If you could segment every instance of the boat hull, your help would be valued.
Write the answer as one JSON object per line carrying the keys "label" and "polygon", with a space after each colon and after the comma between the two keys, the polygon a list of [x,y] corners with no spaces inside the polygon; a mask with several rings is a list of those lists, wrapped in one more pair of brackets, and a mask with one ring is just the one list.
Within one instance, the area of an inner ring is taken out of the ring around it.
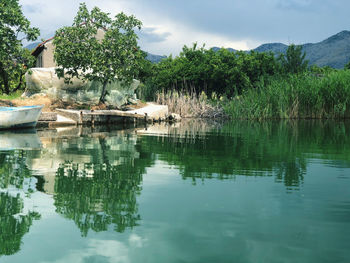
{"label": "boat hull", "polygon": [[35,127],[40,116],[43,106],[25,106],[21,107],[0,107],[0,129],[7,129],[22,128]]}

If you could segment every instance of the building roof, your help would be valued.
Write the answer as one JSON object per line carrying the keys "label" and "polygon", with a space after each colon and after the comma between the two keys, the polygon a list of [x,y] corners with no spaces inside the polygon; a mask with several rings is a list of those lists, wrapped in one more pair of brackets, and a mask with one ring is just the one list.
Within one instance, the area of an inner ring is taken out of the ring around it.
{"label": "building roof", "polygon": [[36,57],[41,53],[44,48],[46,43],[54,39],[54,37],[52,37],[44,41],[37,45],[37,47],[32,51],[31,55],[35,56]]}

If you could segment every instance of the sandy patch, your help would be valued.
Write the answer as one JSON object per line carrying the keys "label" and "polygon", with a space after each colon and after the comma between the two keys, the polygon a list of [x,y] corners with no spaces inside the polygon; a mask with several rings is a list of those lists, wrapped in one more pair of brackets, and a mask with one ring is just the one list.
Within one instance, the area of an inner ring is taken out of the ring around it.
{"label": "sandy patch", "polygon": [[53,101],[46,96],[41,96],[37,95],[29,98],[21,98],[12,100],[12,103],[16,106],[23,106],[40,105],[44,105],[43,112],[51,112],[52,110],[51,108],[52,102]]}

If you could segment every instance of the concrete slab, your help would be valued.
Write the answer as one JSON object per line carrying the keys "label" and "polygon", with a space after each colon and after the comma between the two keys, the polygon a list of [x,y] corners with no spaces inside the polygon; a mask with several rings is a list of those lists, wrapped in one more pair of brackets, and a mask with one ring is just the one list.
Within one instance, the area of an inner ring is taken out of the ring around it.
{"label": "concrete slab", "polygon": [[62,122],[76,124],[76,121],[75,121],[60,114],[57,114],[57,119],[56,121],[58,122]]}
{"label": "concrete slab", "polygon": [[77,122],[71,119],[56,113],[56,120],[39,120],[37,124],[37,128],[46,128],[62,127],[71,126],[76,126],[77,124]]}
{"label": "concrete slab", "polygon": [[77,124],[92,123],[122,123],[129,122],[149,122],[166,120],[168,116],[168,106],[164,105],[159,105],[152,103],[148,103],[145,107],[138,109],[126,111],[116,110],[77,110],[57,109],[56,111],[61,115],[65,117],[74,120]]}
{"label": "concrete slab", "polygon": [[148,103],[145,107],[138,109],[127,111],[129,113],[134,114],[147,115],[147,117],[152,119],[155,120],[165,120],[168,116],[169,115],[168,106],[166,105],[160,105],[152,103]]}
{"label": "concrete slab", "polygon": [[55,112],[42,112],[39,118],[39,121],[56,121],[57,119],[57,113]]}

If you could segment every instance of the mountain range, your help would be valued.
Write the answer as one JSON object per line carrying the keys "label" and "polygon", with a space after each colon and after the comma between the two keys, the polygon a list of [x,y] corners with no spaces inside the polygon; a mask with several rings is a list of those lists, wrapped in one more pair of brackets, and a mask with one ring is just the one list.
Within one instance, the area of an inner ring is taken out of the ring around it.
{"label": "mountain range", "polygon": [[[306,58],[309,62],[310,65],[327,66],[339,69],[344,67],[350,60],[350,31],[342,31],[320,42],[316,43],[308,43],[302,45],[303,50],[306,54]],[[259,52],[272,52],[276,54],[276,56],[281,53],[285,53],[288,47],[288,45],[281,43],[266,43],[268,44],[263,44],[256,48],[251,50]],[[147,52],[147,59],[153,63],[157,63],[167,57],[153,54]],[[37,46],[39,42],[29,44],[25,47],[31,50]],[[212,47],[213,51],[217,51],[221,48],[216,47]],[[235,49],[229,48],[227,49],[232,52],[236,51]]]}
{"label": "mountain range", "polygon": [[168,57],[166,56],[162,56],[153,54],[146,52],[147,54],[146,59],[153,63],[157,63],[161,61],[163,59]]}
{"label": "mountain range", "polygon": [[[320,42],[316,43],[309,43],[301,45],[303,50],[306,54],[306,60],[308,60],[310,65],[317,65],[321,67],[326,66],[339,69],[343,68],[350,60],[350,31],[342,31]],[[272,52],[278,55],[281,53],[286,53],[288,46],[282,43],[266,43],[268,44],[263,44],[256,48],[251,50],[258,52]],[[214,47],[213,50],[215,51],[220,48]],[[233,49],[229,48],[228,51],[236,51]]]}

